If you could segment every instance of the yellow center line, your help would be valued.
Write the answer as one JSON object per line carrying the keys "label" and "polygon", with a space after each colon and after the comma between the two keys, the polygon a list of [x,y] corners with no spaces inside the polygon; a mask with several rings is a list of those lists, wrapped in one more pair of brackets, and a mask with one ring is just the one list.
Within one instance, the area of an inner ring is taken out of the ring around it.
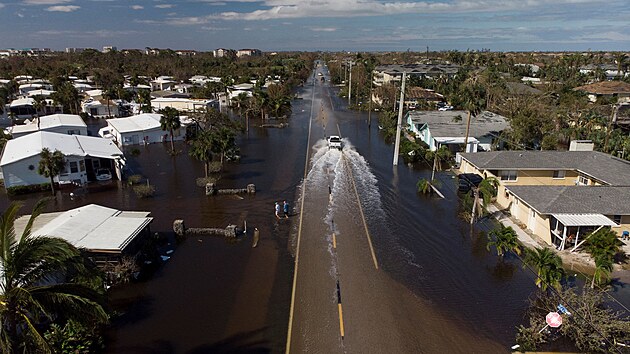
{"label": "yellow center line", "polygon": [[[345,155],[342,154],[346,168],[349,170],[350,177],[358,204],[361,217],[364,227],[371,254],[375,268],[378,269],[378,263],[372,243],[365,216],[363,211],[361,202],[359,197],[351,167],[349,166],[347,161]],[[339,125],[337,123],[337,127],[340,137],[341,135]]]}
{"label": "yellow center line", "polygon": [[289,319],[286,348],[285,353],[288,354],[290,353],[292,333],[292,327],[294,315],[295,300],[298,272],[301,235],[303,222],[303,216],[304,204],[306,189],[306,180],[308,172],[309,156],[310,148],[311,132],[312,126],[315,89],[313,85],[311,104],[311,111],[309,121],[309,128],[307,141],[306,158],[304,169],[304,174],[302,186],[302,197],[300,211],[300,220],[298,230],[294,268],[294,276],[292,286],[292,291],[290,309]]}
{"label": "yellow center line", "polygon": [[341,338],[344,339],[345,335],[345,331],[344,327],[343,318],[342,304],[340,303],[338,303],[339,318],[340,326],[340,330]]}

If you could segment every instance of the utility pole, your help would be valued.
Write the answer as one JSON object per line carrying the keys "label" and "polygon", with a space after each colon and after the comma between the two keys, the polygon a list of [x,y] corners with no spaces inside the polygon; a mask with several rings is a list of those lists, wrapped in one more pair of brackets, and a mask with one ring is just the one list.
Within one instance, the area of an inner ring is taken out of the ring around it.
{"label": "utility pole", "polygon": [[348,105],[351,105],[351,101],[352,83],[351,85],[352,79],[352,61],[350,61],[349,66],[349,83],[348,100]]}
{"label": "utility pole", "polygon": [[406,78],[406,72],[403,72],[401,90],[400,101],[399,106],[398,119],[396,137],[394,153],[393,160],[393,164],[394,166],[398,165],[400,138],[401,133],[404,103],[405,84]]}
{"label": "utility pole", "polygon": [[465,138],[465,142],[464,143],[465,145],[464,150],[465,148],[464,152],[468,152],[468,146],[469,134],[471,119],[471,113],[470,108],[468,111],[466,133]]}
{"label": "utility pole", "polygon": [[372,98],[373,78],[373,72],[372,70],[370,77],[370,86],[368,108],[368,129],[372,128],[371,127],[371,120],[372,102]]}

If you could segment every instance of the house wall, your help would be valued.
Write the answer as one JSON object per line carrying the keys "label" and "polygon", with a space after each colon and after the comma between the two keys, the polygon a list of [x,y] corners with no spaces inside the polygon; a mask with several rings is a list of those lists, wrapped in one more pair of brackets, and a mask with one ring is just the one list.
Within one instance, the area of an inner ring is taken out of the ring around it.
{"label": "house wall", "polygon": [[171,107],[181,111],[197,111],[201,109],[207,109],[212,106],[209,104],[207,105],[200,102],[188,101],[158,101],[154,100],[150,102],[153,108],[153,109],[157,111],[166,107]]}
{"label": "house wall", "polygon": [[[112,134],[115,136],[119,146],[123,146],[145,144],[166,142],[170,142],[170,132],[159,129],[154,129],[146,131],[119,133],[114,129],[112,127]],[[174,141],[184,140],[185,136],[186,128],[184,127],[174,131]]]}
{"label": "house wall", "polygon": [[8,188],[16,186],[49,183],[50,179],[37,173],[40,156],[34,156],[29,158],[14,162],[6,165],[1,168],[4,176],[4,182],[5,188]]}
{"label": "house wall", "polygon": [[[630,215],[622,215],[621,218],[621,222],[620,226],[616,227],[612,227],[611,229],[617,233],[618,237],[621,237],[623,231],[630,231]],[[612,219],[613,219],[613,215],[608,215],[606,216]]]}
{"label": "house wall", "polygon": [[502,208],[509,208],[510,214],[514,218],[528,229],[532,233],[551,246],[552,243],[549,220],[547,215],[541,215],[522,201],[511,194],[507,198],[503,192],[497,196],[497,203],[499,203],[499,199],[502,199]]}
{"label": "house wall", "polygon": [[[40,129],[40,131],[44,131],[65,134],[76,135],[80,135],[87,136],[87,127],[75,127],[61,126],[50,128],[44,129]],[[16,133],[12,134],[13,138],[17,138],[23,136],[36,132],[35,130],[30,132],[24,132]],[[71,131],[75,131],[74,134],[70,134]]]}
{"label": "house wall", "polygon": [[[83,112],[91,115],[96,118],[115,117],[119,116],[118,106],[112,103],[109,107],[109,112],[107,105],[97,105],[83,106],[82,110]],[[92,114],[92,109],[96,109],[96,114]]]}

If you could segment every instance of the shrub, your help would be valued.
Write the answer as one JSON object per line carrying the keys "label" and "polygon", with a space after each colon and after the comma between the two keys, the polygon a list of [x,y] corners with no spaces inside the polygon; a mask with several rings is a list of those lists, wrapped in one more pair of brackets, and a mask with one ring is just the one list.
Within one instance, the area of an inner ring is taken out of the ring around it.
{"label": "shrub", "polygon": [[131,156],[136,157],[140,155],[141,153],[140,149],[138,148],[135,148],[131,149],[131,153],[130,151]]}
{"label": "shrub", "polygon": [[44,333],[44,337],[49,345],[55,353],[66,353],[87,354],[101,351],[104,347],[103,339],[99,334],[98,328],[91,328],[80,324],[74,321],[69,321],[62,327],[58,324],[53,324],[48,331]]}
{"label": "shrub", "polygon": [[15,186],[7,188],[7,194],[12,196],[24,194],[37,192],[46,191],[50,190],[50,183],[42,183],[42,184]]}
{"label": "shrub", "polygon": [[147,185],[143,184],[141,185],[137,185],[133,187],[133,189],[135,193],[138,198],[148,198],[153,196],[155,192],[155,187],[152,185]]}
{"label": "shrub", "polygon": [[143,177],[141,176],[143,175],[135,174],[130,176],[127,179],[127,183],[130,185],[134,185],[140,183]]}

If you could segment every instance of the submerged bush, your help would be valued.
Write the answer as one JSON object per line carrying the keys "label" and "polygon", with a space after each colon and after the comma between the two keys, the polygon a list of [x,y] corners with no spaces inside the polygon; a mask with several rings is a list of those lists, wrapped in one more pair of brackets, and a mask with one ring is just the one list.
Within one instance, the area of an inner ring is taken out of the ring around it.
{"label": "submerged bush", "polygon": [[48,191],[50,190],[50,183],[44,183],[40,184],[30,185],[15,186],[7,188],[7,194],[12,196],[17,195],[31,193],[35,192]]}
{"label": "submerged bush", "polygon": [[127,179],[127,183],[130,185],[134,185],[140,183],[143,177],[141,176],[143,175],[135,174],[130,176]]}
{"label": "submerged bush", "polygon": [[144,185],[137,185],[133,187],[133,189],[135,193],[138,198],[148,198],[153,196],[155,192],[155,187],[152,185],[146,185],[142,184]]}

